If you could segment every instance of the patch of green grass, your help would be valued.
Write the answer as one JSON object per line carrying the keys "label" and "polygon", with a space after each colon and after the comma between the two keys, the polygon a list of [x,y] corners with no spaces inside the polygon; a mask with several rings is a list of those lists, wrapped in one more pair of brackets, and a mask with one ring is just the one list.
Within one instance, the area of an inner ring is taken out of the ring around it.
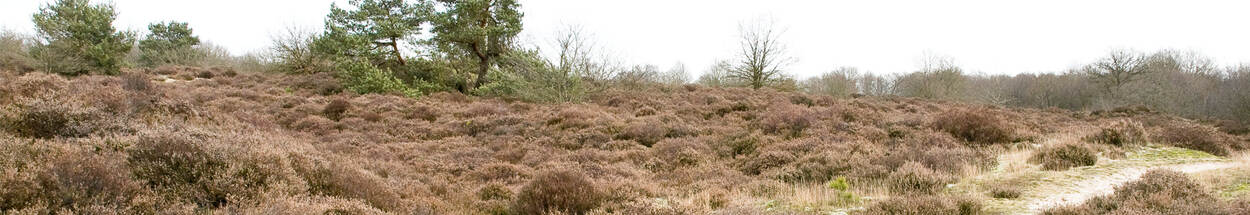
{"label": "patch of green grass", "polygon": [[1244,198],[1242,197],[1250,198],[1250,181],[1249,181],[1239,183],[1230,185],[1219,191],[1219,196],[1226,198]]}
{"label": "patch of green grass", "polygon": [[1146,147],[1141,150],[1129,154],[1128,157],[1131,160],[1137,160],[1154,162],[1155,161],[1181,161],[1204,160],[1223,160],[1224,158],[1200,151],[1188,149],[1172,147]]}

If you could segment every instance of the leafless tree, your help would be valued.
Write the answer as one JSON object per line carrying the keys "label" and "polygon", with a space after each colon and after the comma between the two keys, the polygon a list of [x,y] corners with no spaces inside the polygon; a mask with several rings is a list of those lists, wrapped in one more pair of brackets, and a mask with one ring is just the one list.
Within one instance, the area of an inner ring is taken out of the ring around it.
{"label": "leafless tree", "polygon": [[591,35],[585,31],[580,26],[570,25],[561,30],[557,33],[553,43],[557,52],[555,59],[549,60],[556,65],[550,65],[556,69],[569,73],[571,75],[598,80],[605,80],[615,75],[619,64],[612,60],[613,58],[604,53],[595,42],[591,40]]}
{"label": "leafless tree", "polygon": [[782,75],[783,69],[795,60],[787,55],[785,46],[780,40],[784,30],[777,29],[774,22],[770,20],[757,20],[739,25],[740,49],[738,53],[734,69],[730,71],[729,77],[742,81],[754,89],[758,89],[775,83]]}
{"label": "leafless tree", "polygon": [[1145,68],[1146,57],[1141,54],[1127,50],[1115,50],[1107,56],[1087,67],[1086,72],[1093,80],[1101,85],[1105,91],[1114,95],[1115,91],[1126,84],[1136,80],[1148,72]]}
{"label": "leafless tree", "polygon": [[870,73],[866,73],[857,79],[861,92],[870,96],[879,96],[896,95],[898,92],[896,81],[899,77],[894,75],[878,75]]}
{"label": "leafless tree", "polygon": [[684,63],[678,62],[670,68],[664,72],[659,75],[658,80],[660,82],[667,85],[680,85],[685,84],[690,82],[690,76]]}
{"label": "leafless tree", "polygon": [[733,68],[732,62],[725,60],[716,60],[714,64],[707,69],[704,73],[700,75],[696,82],[698,84],[710,87],[725,87],[742,86],[735,80],[731,80],[729,73]]}

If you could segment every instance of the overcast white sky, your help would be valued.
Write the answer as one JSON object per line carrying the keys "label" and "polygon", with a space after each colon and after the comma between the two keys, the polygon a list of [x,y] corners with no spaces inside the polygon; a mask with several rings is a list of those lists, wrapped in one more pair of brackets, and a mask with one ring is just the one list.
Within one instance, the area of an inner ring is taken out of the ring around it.
{"label": "overcast white sky", "polygon": [[[1168,48],[1198,51],[1223,64],[1250,62],[1250,29],[1245,22],[1250,19],[1250,1],[1185,0],[1169,1],[1133,0],[1061,0],[1039,1],[965,0],[953,1],[909,0],[839,1],[793,0],[639,0],[621,1],[599,0],[522,0],[525,16],[525,38],[534,41],[543,41],[564,25],[580,25],[600,43],[631,64],[656,64],[664,68],[679,62],[685,63],[693,73],[699,73],[716,59],[730,57],[735,47],[736,26],[740,21],[769,16],[788,29],[783,39],[798,62],[790,67],[789,72],[800,77],[807,77],[841,66],[852,66],[877,73],[895,73],[913,70],[923,52],[931,52],[952,57],[967,70],[995,74],[1057,71],[1090,61],[1115,48],[1125,48],[1147,51]],[[117,25],[123,29],[143,30],[149,22],[168,20],[188,21],[201,38],[228,47],[237,55],[268,46],[270,36],[291,25],[318,30],[332,0],[114,0],[120,15]],[[0,0],[0,27],[33,33],[30,17],[46,0]]]}

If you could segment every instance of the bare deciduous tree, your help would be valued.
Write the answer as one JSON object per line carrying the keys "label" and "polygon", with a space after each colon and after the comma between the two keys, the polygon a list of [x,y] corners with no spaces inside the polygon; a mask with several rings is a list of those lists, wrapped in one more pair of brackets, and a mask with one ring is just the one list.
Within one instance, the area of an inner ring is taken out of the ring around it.
{"label": "bare deciduous tree", "polygon": [[729,77],[742,81],[754,89],[758,89],[776,83],[781,76],[784,68],[795,60],[786,55],[785,45],[780,42],[783,31],[776,28],[775,23],[770,20],[758,20],[752,22],[740,24],[739,31],[740,35],[740,49],[737,55],[737,65],[729,72]]}
{"label": "bare deciduous tree", "polygon": [[1137,79],[1147,72],[1144,65],[1146,61],[1144,56],[1138,53],[1126,50],[1116,50],[1086,68],[1086,72],[1093,80],[1101,85],[1107,93],[1112,93],[1120,87]]}
{"label": "bare deciduous tree", "polygon": [[732,62],[725,60],[717,60],[714,64],[707,69],[704,73],[700,75],[696,82],[701,85],[712,87],[725,87],[740,86],[736,80],[730,80],[729,73],[733,68]]}
{"label": "bare deciduous tree", "polygon": [[604,53],[594,40],[592,40],[592,35],[586,32],[579,26],[572,25],[566,27],[558,32],[553,42],[554,48],[558,52],[554,59],[548,60],[556,64],[550,66],[556,69],[567,72],[571,75],[596,80],[607,80],[616,74],[620,69],[619,63],[613,60],[613,58]]}

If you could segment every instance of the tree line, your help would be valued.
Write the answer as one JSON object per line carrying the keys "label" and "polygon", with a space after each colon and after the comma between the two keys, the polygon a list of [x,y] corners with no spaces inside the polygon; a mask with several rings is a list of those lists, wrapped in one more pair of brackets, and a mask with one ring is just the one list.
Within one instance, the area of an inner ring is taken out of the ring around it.
{"label": "tree line", "polygon": [[1104,56],[1080,67],[1052,73],[1031,73],[1012,75],[993,75],[971,74],[962,70],[948,59],[941,59],[914,72],[896,75],[882,75],[860,72],[853,68],[841,68],[800,82],[801,89],[810,93],[842,97],[849,97],[855,94],[874,96],[898,96],[973,102],[1004,106],[1096,111],[1130,107],[1161,111],[1198,119],[1216,119],[1243,123],[1250,122],[1250,65],[1243,64],[1228,66],[1216,65],[1212,59],[1191,51],[1165,50],[1149,53],[1130,50],[1113,50]]}

